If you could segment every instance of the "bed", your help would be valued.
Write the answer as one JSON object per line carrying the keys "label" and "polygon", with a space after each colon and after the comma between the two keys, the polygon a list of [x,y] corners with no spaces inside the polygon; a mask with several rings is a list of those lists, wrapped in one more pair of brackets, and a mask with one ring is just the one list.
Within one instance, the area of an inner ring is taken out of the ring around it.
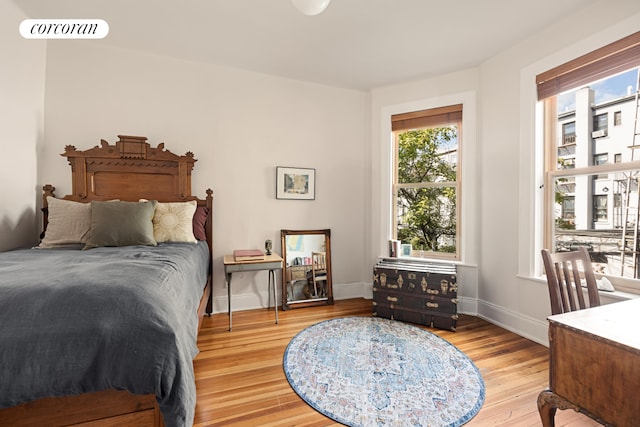
{"label": "bed", "polygon": [[0,253],[0,418],[2,425],[23,426],[91,425],[192,426],[195,407],[195,382],[192,360],[197,353],[197,334],[203,316],[212,312],[212,190],[207,190],[204,200],[191,194],[191,172],[196,161],[193,154],[177,155],[164,148],[164,143],[152,148],[145,137],[119,135],[115,145],[102,140],[100,145],[83,151],[67,145],[65,153],[72,170],[72,194],[57,199],[52,185],[43,186],[43,233],[38,247]]}

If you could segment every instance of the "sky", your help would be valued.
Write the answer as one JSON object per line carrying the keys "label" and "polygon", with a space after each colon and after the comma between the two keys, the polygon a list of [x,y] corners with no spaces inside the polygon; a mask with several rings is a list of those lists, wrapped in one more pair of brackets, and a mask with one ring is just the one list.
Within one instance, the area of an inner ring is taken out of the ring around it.
{"label": "sky", "polygon": [[[632,95],[637,90],[638,76],[638,68],[595,82],[589,85],[595,92],[595,103],[598,104],[626,96],[630,86]],[[558,111],[563,112],[575,109],[575,92],[578,89],[562,94],[558,98]]]}

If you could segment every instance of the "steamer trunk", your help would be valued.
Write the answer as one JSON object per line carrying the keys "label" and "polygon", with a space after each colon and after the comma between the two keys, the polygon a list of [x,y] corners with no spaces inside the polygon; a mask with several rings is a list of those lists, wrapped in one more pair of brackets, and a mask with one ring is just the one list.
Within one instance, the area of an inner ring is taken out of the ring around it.
{"label": "steamer trunk", "polygon": [[425,263],[397,260],[381,260],[375,266],[373,272],[373,315],[381,317],[455,331],[457,318],[457,291],[456,270],[454,265]]}

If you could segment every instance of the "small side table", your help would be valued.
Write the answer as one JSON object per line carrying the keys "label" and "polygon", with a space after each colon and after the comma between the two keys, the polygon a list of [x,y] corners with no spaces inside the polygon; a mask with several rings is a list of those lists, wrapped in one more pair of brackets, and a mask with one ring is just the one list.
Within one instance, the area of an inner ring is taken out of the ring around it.
{"label": "small side table", "polygon": [[234,255],[224,255],[224,266],[225,276],[227,283],[228,293],[229,332],[232,328],[231,286],[232,273],[237,272],[268,270],[269,274],[269,281],[268,285],[269,299],[268,305],[270,306],[271,290],[273,288],[275,311],[275,323],[278,324],[278,308],[277,289],[275,277],[275,270],[282,269],[283,265],[283,259],[276,253],[271,255],[266,255],[264,259],[252,261],[235,261]]}

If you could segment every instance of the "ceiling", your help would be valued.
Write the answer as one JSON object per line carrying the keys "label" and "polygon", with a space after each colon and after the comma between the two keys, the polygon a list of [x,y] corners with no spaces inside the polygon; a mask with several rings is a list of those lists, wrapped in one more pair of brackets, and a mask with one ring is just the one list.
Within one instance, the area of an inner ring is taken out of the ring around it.
{"label": "ceiling", "polygon": [[109,34],[105,39],[86,41],[181,59],[226,66],[332,86],[366,91],[372,88],[418,79],[476,66],[501,51],[523,40],[565,16],[587,7],[598,0],[334,0],[322,14],[309,17],[298,12],[288,0],[13,0],[31,18],[69,18],[104,19],[109,25]]}

